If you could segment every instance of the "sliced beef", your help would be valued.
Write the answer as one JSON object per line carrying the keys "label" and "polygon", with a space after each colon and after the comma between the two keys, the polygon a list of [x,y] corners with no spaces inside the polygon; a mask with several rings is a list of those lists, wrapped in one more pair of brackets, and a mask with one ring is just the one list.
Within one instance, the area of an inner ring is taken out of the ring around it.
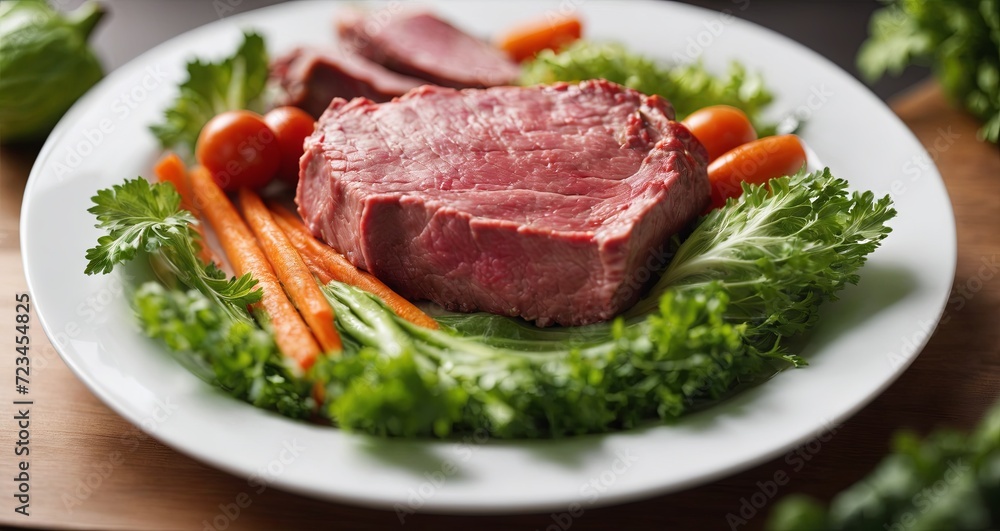
{"label": "sliced beef", "polygon": [[636,301],[653,268],[664,265],[656,251],[708,204],[709,192],[704,148],[678,123],[668,102],[603,80],[574,84],[458,90],[425,85],[390,103],[377,104],[367,99],[334,100],[307,141],[296,198],[302,217],[314,233],[405,296],[430,300],[456,311],[481,310],[535,321],[538,325],[578,325],[610,319]]}
{"label": "sliced beef", "polygon": [[499,86],[513,84],[519,76],[519,67],[500,51],[431,14],[425,13],[398,13],[385,18],[370,17],[364,12],[357,11],[338,18],[338,31],[343,45],[353,48],[363,55],[397,72],[424,79],[434,84],[458,88]]}
{"label": "sliced beef", "polygon": [[421,80],[399,74],[371,61],[348,49],[332,46],[324,48],[298,48],[277,59],[272,66],[272,76],[277,78],[285,94],[280,104],[298,106],[318,118],[328,106],[334,97],[348,98],[363,97],[378,102],[387,101],[425,83]]}

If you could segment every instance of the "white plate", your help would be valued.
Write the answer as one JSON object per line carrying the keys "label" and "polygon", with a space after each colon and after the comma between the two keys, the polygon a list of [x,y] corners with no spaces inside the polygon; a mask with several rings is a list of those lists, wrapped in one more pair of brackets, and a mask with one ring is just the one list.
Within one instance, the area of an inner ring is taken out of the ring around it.
{"label": "white plate", "polygon": [[797,109],[810,116],[802,137],[826,165],[857,188],[893,193],[898,213],[893,232],[863,270],[861,284],[846,290],[841,301],[825,306],[821,322],[800,352],[812,362],[808,368],[782,373],[768,383],[672,425],[568,440],[523,442],[475,441],[444,442],[383,440],[288,420],[225,396],[188,373],[161,348],[137,333],[121,291],[122,275],[85,277],[84,251],[99,238],[87,209],[93,192],[139,174],[148,175],[159,148],[146,129],[173,99],[187,58],[228,55],[240,40],[240,29],[255,28],[265,33],[272,54],[299,44],[329,41],[335,5],[297,2],[228,18],[172,39],[114,72],[73,107],[49,138],[32,171],[24,197],[20,232],[25,269],[41,322],[67,364],[108,406],[173,448],[226,471],[311,496],[375,506],[440,511],[526,511],[614,503],[703,483],[769,459],[843,421],[889,385],[917,355],[939,319],[952,283],[956,253],[954,222],[947,193],[929,156],[902,123],[862,85],[818,55],[785,38],[730,16],[682,5],[646,2],[531,2],[468,2],[435,4],[436,11],[475,33],[487,35],[512,23],[579,4],[590,38],[621,40],[632,49],[665,59],[697,54],[717,71],[734,58],[761,72],[776,94],[775,117]]}

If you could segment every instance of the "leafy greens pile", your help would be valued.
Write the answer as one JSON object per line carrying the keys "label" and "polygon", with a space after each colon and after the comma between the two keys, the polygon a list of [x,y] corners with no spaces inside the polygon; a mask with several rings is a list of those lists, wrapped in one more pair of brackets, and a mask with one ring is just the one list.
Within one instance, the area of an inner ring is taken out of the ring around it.
{"label": "leafy greens pile", "polygon": [[733,62],[727,75],[719,77],[712,74],[701,63],[681,64],[664,67],[648,58],[629,51],[619,44],[578,41],[562,51],[545,50],[523,66],[521,83],[527,85],[560,81],[570,82],[601,78],[629,87],[648,95],[657,94],[670,101],[680,119],[703,107],[722,104],[736,107],[744,111],[753,123],[760,138],[774,133],[775,126],[761,121],[761,112],[772,100],[772,95],[765,87],[760,76],[750,73],[739,63]]}
{"label": "leafy greens pile", "polygon": [[307,418],[316,406],[310,394],[310,385],[306,380],[294,376],[285,365],[271,335],[253,322],[233,318],[199,291],[170,289],[153,280],[142,285],[134,295],[135,310],[142,328],[149,337],[162,340],[171,351],[187,354],[180,357],[182,364],[204,379],[214,383],[236,397],[259,407],[275,410],[284,415],[294,418]]}
{"label": "leafy greens pile", "polygon": [[1000,141],[1000,0],[894,0],[886,7],[874,13],[870,25],[870,38],[863,44],[858,57],[858,65],[863,74],[871,80],[877,79],[885,73],[898,74],[911,62],[931,62],[947,95],[985,123],[979,132],[980,137],[994,143]]}
{"label": "leafy greens pile", "polygon": [[[660,281],[638,305],[616,321],[583,327],[539,329],[513,319],[488,314],[452,315],[441,318],[442,330],[427,330],[397,317],[376,297],[335,281],[324,287],[344,343],[342,356],[321,360],[302,378],[285,368],[270,336],[251,321],[231,316],[225,301],[226,286],[200,281],[201,276],[181,273],[176,278],[191,290],[163,288],[155,283],[141,287],[134,300],[143,330],[204,370],[195,371],[239,398],[301,418],[315,405],[310,389],[317,382],[324,390],[318,413],[345,429],[390,436],[440,436],[483,428],[497,437],[552,437],[629,428],[649,419],[672,419],[705,402],[718,399],[738,386],[765,379],[784,367],[804,362],[784,349],[781,340],[808,329],[816,320],[817,308],[845,285],[857,281],[857,270],[890,230],[885,224],[894,214],[888,198],[876,200],[871,193],[848,193],[847,184],[824,171],[773,180],[766,186],[744,185],[744,196],[705,216],[686,240],[675,242],[677,252]],[[176,220],[190,216],[176,207],[175,193],[167,184],[143,185],[131,181],[95,196],[95,212],[109,233],[91,253],[90,271],[99,272],[137,255],[113,250],[138,248],[167,260],[196,248],[197,231],[177,229]],[[126,220],[133,220],[142,230],[123,230]]]}

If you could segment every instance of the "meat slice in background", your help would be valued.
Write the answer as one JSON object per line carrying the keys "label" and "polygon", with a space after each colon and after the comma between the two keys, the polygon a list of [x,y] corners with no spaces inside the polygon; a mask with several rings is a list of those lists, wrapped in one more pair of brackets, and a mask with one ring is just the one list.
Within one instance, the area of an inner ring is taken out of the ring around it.
{"label": "meat slice in background", "polygon": [[539,325],[579,325],[610,319],[634,303],[655,268],[666,264],[657,255],[665,242],[701,212],[708,202],[707,154],[686,128],[674,121],[674,111],[666,101],[600,79],[576,84],[460,90],[425,85],[392,102],[378,104],[365,99],[335,100],[319,121],[316,132],[306,140],[296,201],[303,219],[317,236],[409,298],[430,300],[457,312],[479,310],[524,318]]}
{"label": "meat slice in background", "polygon": [[491,45],[464,32],[432,14],[421,12],[403,12],[384,19],[369,18],[364,11],[347,12],[338,18],[337,25],[342,45],[350,47],[372,60],[400,73],[424,79],[433,84],[458,88],[477,88],[515,84],[520,74],[519,66]]}
{"label": "meat slice in background", "polygon": [[299,107],[318,119],[336,96],[347,99],[362,97],[378,102],[387,101],[425,83],[421,80],[399,74],[367,59],[348,49],[336,46],[322,47],[300,47],[275,60],[271,68],[271,76],[277,80],[284,92],[279,104]]}

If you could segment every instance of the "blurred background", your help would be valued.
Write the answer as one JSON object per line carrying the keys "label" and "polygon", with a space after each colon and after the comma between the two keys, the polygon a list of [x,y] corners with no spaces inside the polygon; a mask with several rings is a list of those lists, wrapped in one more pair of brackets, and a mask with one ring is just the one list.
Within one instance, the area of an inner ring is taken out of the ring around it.
{"label": "blurred background", "polygon": [[[739,7],[746,5],[746,9],[733,9],[737,3],[732,0],[691,0],[686,3],[720,11],[729,9],[737,16],[771,29],[813,49],[856,77],[860,75],[854,62],[858,49],[867,34],[870,15],[883,4],[875,0],[753,0],[748,3],[741,1]],[[169,2],[159,2],[132,0],[101,0],[110,13],[94,33],[92,43],[107,71],[111,71],[156,45],[183,32],[219,19],[219,6],[224,6],[224,17],[282,2],[275,0],[239,0],[222,3],[204,0],[173,0]],[[910,67],[899,77],[886,77],[870,87],[880,98],[887,99],[930,75],[928,68]],[[82,4],[84,0],[52,0],[53,4],[63,10],[71,10]]]}

